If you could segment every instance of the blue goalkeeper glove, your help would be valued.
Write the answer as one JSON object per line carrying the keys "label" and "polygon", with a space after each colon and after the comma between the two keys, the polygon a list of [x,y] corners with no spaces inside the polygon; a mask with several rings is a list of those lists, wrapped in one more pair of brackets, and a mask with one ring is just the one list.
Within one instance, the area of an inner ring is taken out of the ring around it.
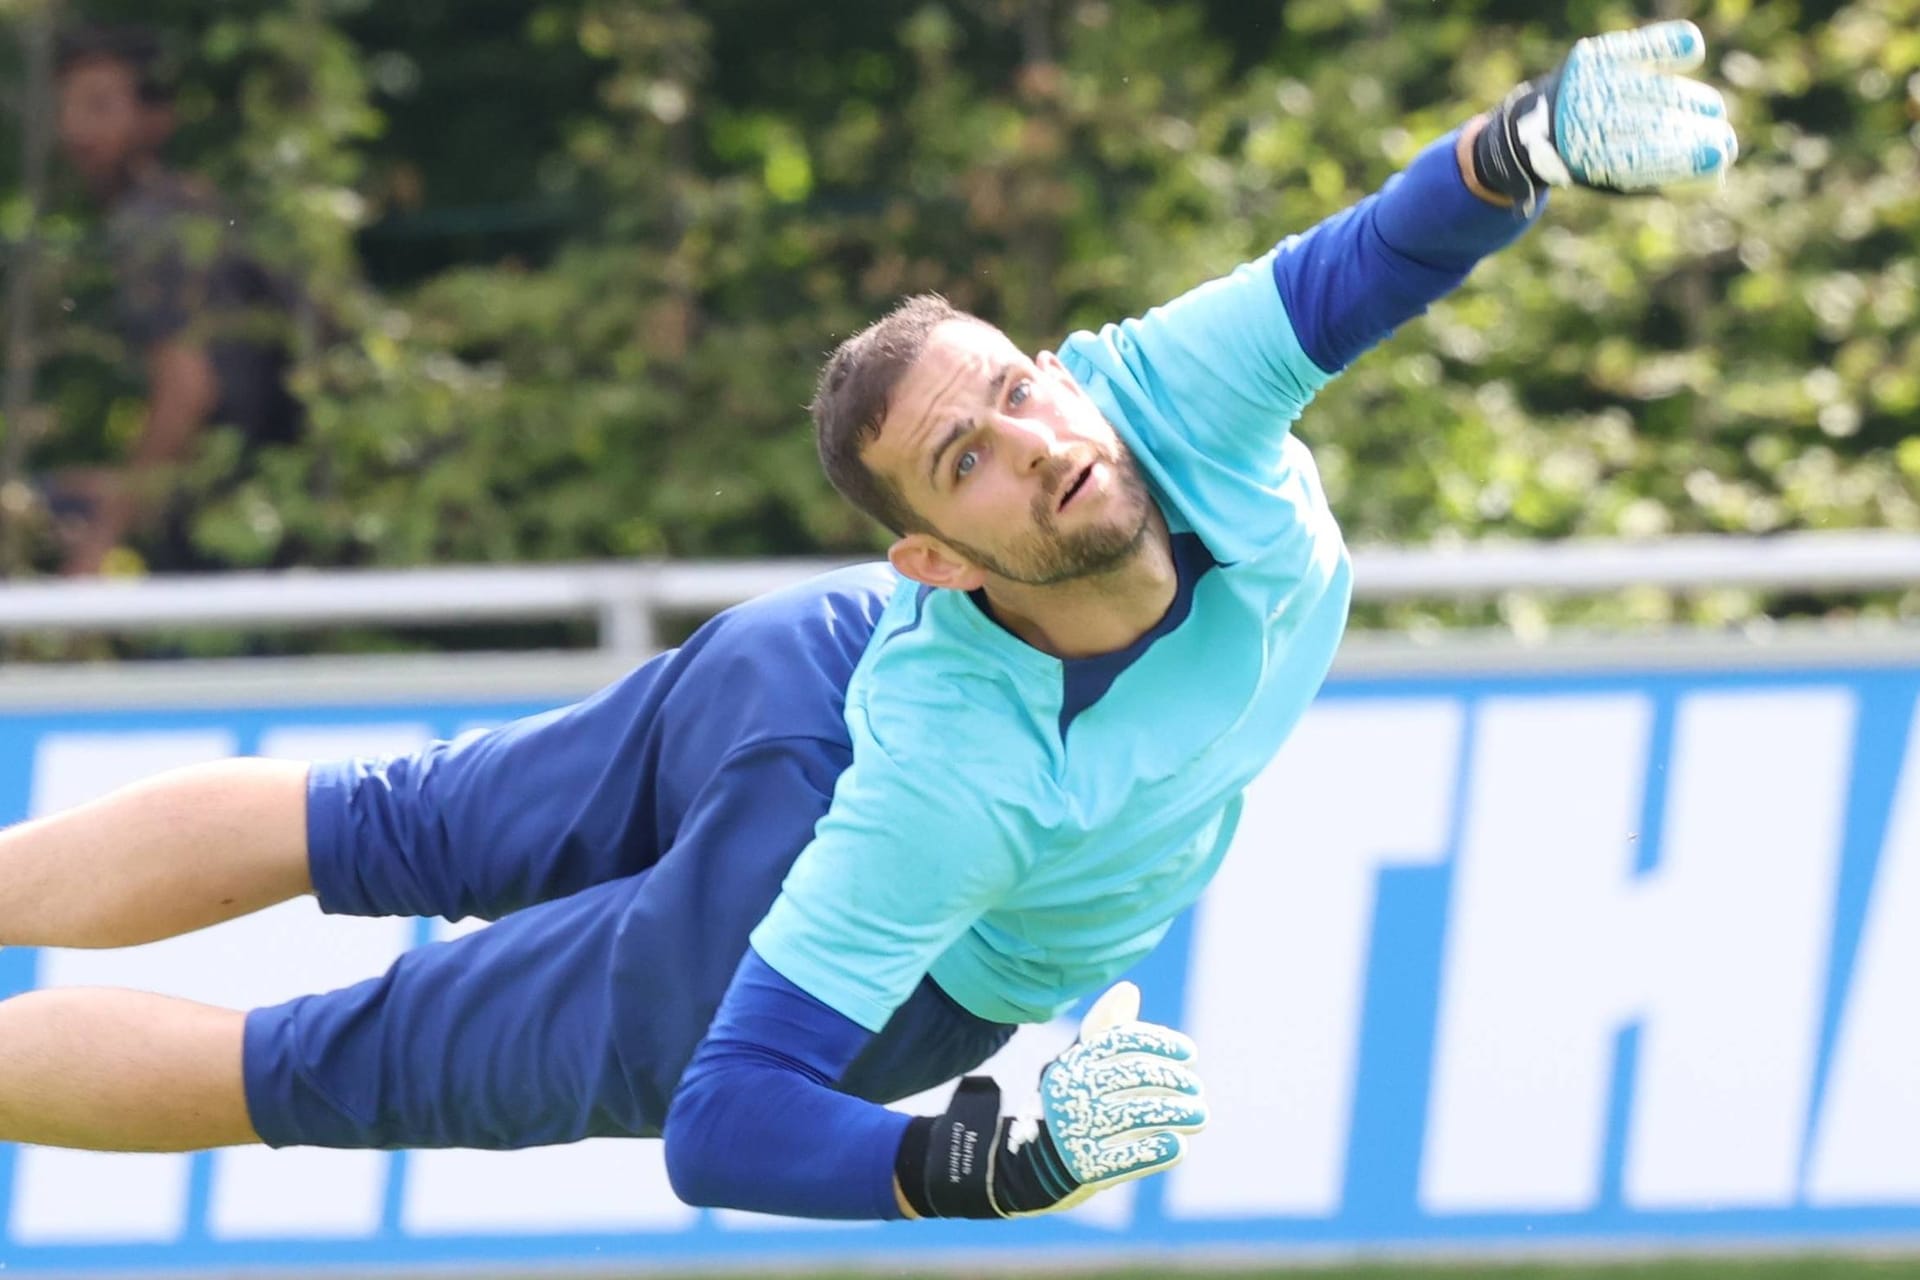
{"label": "blue goalkeeper glove", "polygon": [[1530,214],[1547,187],[1572,185],[1613,192],[1649,191],[1672,183],[1721,175],[1734,161],[1738,145],[1720,92],[1680,73],[1698,68],[1704,60],[1704,37],[1693,23],[1679,19],[1579,40],[1554,73],[1519,85],[1492,114],[1474,142],[1473,161],[1477,181]]}
{"label": "blue goalkeeper glove", "polygon": [[1016,1119],[1002,1116],[998,1086],[985,1076],[962,1079],[945,1114],[912,1120],[895,1163],[896,1182],[910,1207],[920,1217],[1005,1218],[1064,1210],[1116,1184],[1169,1169],[1185,1155],[1185,1134],[1199,1131],[1208,1119],[1200,1082],[1190,1066],[1197,1053],[1191,1040],[1174,1030],[1138,1021],[1139,991],[1132,983],[1120,983],[1101,997],[1083,1019],[1077,1042],[1047,1066],[1041,1074],[1041,1118]]}

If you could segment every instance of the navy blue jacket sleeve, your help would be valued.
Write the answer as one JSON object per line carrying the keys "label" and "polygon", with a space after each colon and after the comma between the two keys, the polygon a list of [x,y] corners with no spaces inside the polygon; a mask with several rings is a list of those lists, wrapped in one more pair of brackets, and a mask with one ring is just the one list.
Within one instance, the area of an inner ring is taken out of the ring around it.
{"label": "navy blue jacket sleeve", "polygon": [[676,1195],[690,1204],[813,1218],[884,1219],[901,1217],[893,1189],[893,1166],[909,1117],[832,1089],[873,1034],[788,981],[749,949],[705,1039],[687,1069],[670,1108],[664,1133],[667,1170]]}
{"label": "navy blue jacket sleeve", "polygon": [[1429,146],[1379,191],[1280,244],[1272,265],[1276,282],[1302,348],[1323,371],[1333,374],[1461,283],[1478,260],[1515,240],[1533,220],[1478,198],[1465,186],[1456,157],[1457,130]]}

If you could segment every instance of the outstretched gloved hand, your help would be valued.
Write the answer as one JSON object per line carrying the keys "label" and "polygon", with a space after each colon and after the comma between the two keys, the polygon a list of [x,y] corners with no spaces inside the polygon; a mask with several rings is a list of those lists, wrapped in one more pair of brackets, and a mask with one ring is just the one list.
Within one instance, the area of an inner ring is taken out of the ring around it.
{"label": "outstretched gloved hand", "polygon": [[1682,74],[1702,66],[1705,40],[1693,22],[1678,20],[1581,39],[1551,74],[1519,85],[1495,110],[1473,144],[1475,179],[1530,214],[1548,186],[1578,186],[1614,192],[1650,191],[1674,183],[1721,175],[1733,163],[1739,147],[1721,94],[1711,86]]}

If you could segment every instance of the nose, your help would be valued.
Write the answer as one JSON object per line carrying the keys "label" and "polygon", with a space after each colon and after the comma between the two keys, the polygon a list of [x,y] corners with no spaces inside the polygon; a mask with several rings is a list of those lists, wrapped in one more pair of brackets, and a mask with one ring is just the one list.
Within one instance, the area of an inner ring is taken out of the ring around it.
{"label": "nose", "polygon": [[1023,471],[1042,471],[1065,451],[1065,442],[1050,424],[1028,417],[1014,417],[1002,415],[998,421],[1003,447]]}

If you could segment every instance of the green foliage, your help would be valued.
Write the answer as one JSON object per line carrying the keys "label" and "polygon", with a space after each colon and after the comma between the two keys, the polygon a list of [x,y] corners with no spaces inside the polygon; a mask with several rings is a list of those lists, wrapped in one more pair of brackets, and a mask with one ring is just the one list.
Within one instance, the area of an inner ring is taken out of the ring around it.
{"label": "green foliage", "polygon": [[[1347,205],[1582,34],[1660,16],[1690,15],[1704,26],[1746,150],[1726,187],[1655,200],[1563,195],[1537,230],[1332,385],[1301,422],[1354,543],[1920,525],[1920,271],[1912,250],[1920,230],[1920,0],[1665,0],[1657,7],[1584,0],[1545,10],[1494,0],[1428,5],[1301,0],[1257,6],[1139,0],[869,0],[791,11],[748,0],[568,0],[518,6],[522,60],[499,57],[514,5],[476,8],[469,40],[453,7],[399,19],[347,4],[241,6],[173,0],[157,7],[197,33],[190,129],[202,167],[249,196],[279,259],[300,264],[346,335],[304,364],[313,438],[200,520],[201,540],[237,563],[267,562],[285,541],[317,559],[390,563],[842,551],[879,545],[818,477],[803,407],[824,351],[906,292],[936,288],[1032,345],[1151,305]],[[369,220],[432,216],[435,194],[462,189],[561,210],[538,242],[434,271],[379,296],[357,284],[350,234]],[[1558,610],[1561,618],[1734,619],[1787,604],[1730,594],[1686,602],[1651,595]],[[83,439],[115,412],[84,379],[54,377],[61,418]],[[1377,620],[1534,618],[1539,606],[1515,599],[1485,610],[1383,609]],[[470,68],[484,49],[496,91],[475,103],[474,80],[435,79],[439,61]],[[50,219],[42,234],[78,245],[77,222]],[[517,179],[487,165],[490,153],[524,166]]]}

